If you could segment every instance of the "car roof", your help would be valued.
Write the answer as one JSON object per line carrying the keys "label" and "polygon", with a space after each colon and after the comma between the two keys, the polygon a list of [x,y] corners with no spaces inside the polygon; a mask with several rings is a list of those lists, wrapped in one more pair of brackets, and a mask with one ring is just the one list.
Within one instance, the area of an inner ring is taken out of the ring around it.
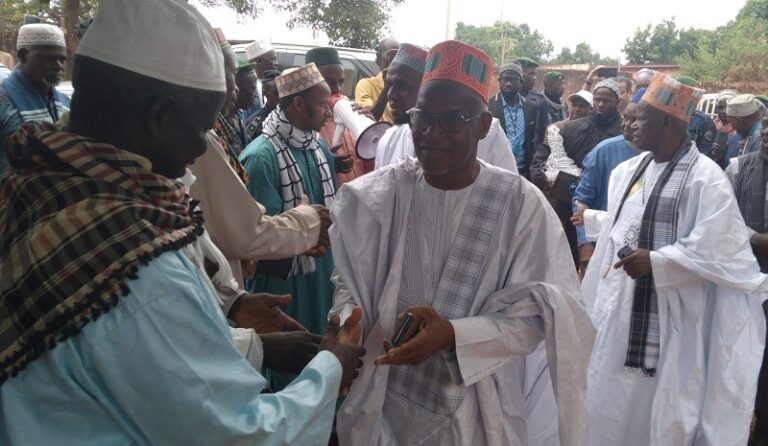
{"label": "car roof", "polygon": [[[374,62],[376,59],[376,52],[371,50],[358,49],[343,47],[335,47],[341,57],[352,58]],[[277,43],[272,43],[273,48],[278,51],[283,50],[288,50],[298,52],[306,52],[313,48],[317,48],[319,46],[297,44]],[[250,43],[239,43],[231,46],[238,53],[243,53],[246,47]]]}

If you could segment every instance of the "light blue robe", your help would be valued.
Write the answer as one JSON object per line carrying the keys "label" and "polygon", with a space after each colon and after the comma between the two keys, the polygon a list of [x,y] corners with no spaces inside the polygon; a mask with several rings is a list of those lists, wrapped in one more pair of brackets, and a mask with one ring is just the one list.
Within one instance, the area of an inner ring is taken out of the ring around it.
{"label": "light blue robe", "polygon": [[179,252],[166,253],[138,270],[138,279],[127,282],[130,292],[115,308],[85,326],[80,334],[64,342],[31,363],[18,375],[0,386],[0,445],[31,445],[65,444],[72,445],[274,445],[283,444],[326,445],[329,439],[342,370],[333,353],[321,351],[285,391],[274,394],[260,394],[267,382],[236,350],[221,312],[194,265]]}

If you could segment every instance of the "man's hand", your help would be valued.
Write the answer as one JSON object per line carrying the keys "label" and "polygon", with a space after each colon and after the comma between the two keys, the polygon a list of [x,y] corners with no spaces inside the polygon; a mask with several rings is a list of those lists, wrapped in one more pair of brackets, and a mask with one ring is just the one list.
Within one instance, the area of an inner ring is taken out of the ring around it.
{"label": "man's hand", "polygon": [[580,277],[584,277],[587,268],[590,260],[594,252],[594,247],[592,243],[586,243],[578,247],[580,267],[579,268]]}
{"label": "man's hand", "polygon": [[768,233],[755,233],[751,236],[750,240],[755,256],[759,258],[764,258],[768,257]]}
{"label": "man's hand", "polygon": [[[455,334],[452,324],[447,320],[442,318],[431,306],[418,306],[407,309],[405,313],[410,312],[421,319],[420,329],[414,337],[398,347],[389,349],[389,342],[385,340],[385,349],[387,353],[375,359],[375,365],[389,364],[393,365],[410,364],[419,364],[441,350],[455,350]],[[401,320],[405,314],[401,314],[397,320]]]}
{"label": "man's hand", "polygon": [[711,147],[711,151],[712,159],[716,161],[722,161],[725,152],[721,146],[716,142],[714,142]]}
{"label": "man's hand", "polygon": [[337,173],[348,173],[352,171],[354,160],[351,154],[336,154],[342,148],[343,144],[340,143],[330,148],[330,151],[333,153],[335,169]]}
{"label": "man's hand", "polygon": [[570,220],[574,226],[584,226],[584,220],[583,216],[585,211],[590,208],[576,199],[573,204],[576,206],[576,210]]}
{"label": "man's hand", "polygon": [[285,373],[298,374],[318,353],[320,344],[323,339],[321,336],[306,332],[290,332],[288,333],[277,333],[260,335],[264,352],[264,366],[274,371]]}
{"label": "man's hand", "polygon": [[371,111],[371,107],[365,107],[355,102],[352,102],[351,105],[352,106],[352,110],[374,121],[376,121],[376,119],[372,113]]}
{"label": "man's hand", "polygon": [[[601,69],[605,68],[605,65],[598,65],[589,72],[587,77],[585,80],[585,84],[591,86],[600,78],[597,74],[597,72]],[[587,89],[588,91],[591,89]]]}
{"label": "man's hand", "polygon": [[349,344],[357,345],[359,343],[362,332],[362,327],[360,323],[363,314],[361,307],[355,307],[349,317],[345,321],[339,335],[339,341]]}
{"label": "man's hand", "polygon": [[643,249],[637,249],[634,253],[614,264],[614,269],[623,268],[628,275],[633,279],[637,279],[651,273],[652,269],[650,255],[650,251]]}
{"label": "man's hand", "polygon": [[338,359],[341,364],[343,371],[340,388],[340,392],[344,392],[358,376],[359,374],[358,370],[363,364],[360,358],[366,354],[366,349],[355,345],[343,343],[339,339],[341,330],[338,315],[333,315],[328,322],[325,335],[320,344],[320,350],[327,350],[334,354]]}
{"label": "man's hand", "polygon": [[330,245],[330,241],[328,233],[328,230],[332,223],[330,215],[329,209],[321,205],[311,205],[311,207],[315,209],[319,216],[321,221],[321,227],[317,245],[305,253],[307,255],[317,257],[323,256]]}
{"label": "man's hand", "polygon": [[241,260],[241,267],[243,278],[246,279],[252,278],[256,272],[258,265],[258,260]]}
{"label": "man's hand", "polygon": [[236,327],[251,328],[260,334],[295,331],[307,331],[302,325],[281,311],[278,307],[287,304],[291,301],[291,295],[276,295],[265,293],[243,295],[237,300],[228,313],[227,317],[236,323]]}

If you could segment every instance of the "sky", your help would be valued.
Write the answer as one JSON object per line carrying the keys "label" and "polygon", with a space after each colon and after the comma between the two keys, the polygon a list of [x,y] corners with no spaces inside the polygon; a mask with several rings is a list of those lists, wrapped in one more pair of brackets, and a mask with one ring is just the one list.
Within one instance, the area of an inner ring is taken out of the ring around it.
{"label": "sky", "polygon": [[[616,0],[535,0],[524,3],[518,0],[407,0],[391,11],[390,34],[401,42],[429,46],[446,39],[446,28],[448,4],[452,4],[448,21],[451,32],[458,21],[478,26],[491,24],[500,19],[508,20],[517,23],[527,23],[553,42],[555,49],[553,56],[564,46],[573,47],[584,40],[595,50],[605,56],[618,57],[627,39],[639,28],[643,28],[649,23],[657,23],[674,16],[679,27],[691,27],[713,29],[733,19],[747,0],[732,0],[717,3],[716,7],[706,5],[700,0],[651,0],[620,2]],[[285,25],[288,15],[267,9],[258,19],[239,19],[226,7],[200,8],[213,26],[222,28],[229,39],[245,39],[266,38],[274,42],[322,45],[327,44],[327,38],[323,35],[314,36],[309,29],[288,30]]]}

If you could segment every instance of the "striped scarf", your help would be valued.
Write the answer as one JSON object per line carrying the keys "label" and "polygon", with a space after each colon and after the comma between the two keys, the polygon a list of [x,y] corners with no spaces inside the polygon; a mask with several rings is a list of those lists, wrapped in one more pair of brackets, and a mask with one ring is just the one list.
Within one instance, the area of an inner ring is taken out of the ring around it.
{"label": "striped scarf", "polygon": [[3,81],[2,85],[5,89],[14,105],[18,110],[24,122],[46,122],[53,123],[59,120],[64,113],[69,110],[70,101],[66,96],[58,92],[55,88],[51,87],[49,97],[44,99],[35,89],[23,73],[20,68],[17,67],[10,76]]}
{"label": "striped scarf", "polygon": [[199,210],[194,212],[180,182],[152,173],[149,161],[137,155],[72,134],[60,132],[52,124],[34,123],[25,125],[13,136],[7,149],[12,169],[0,179],[0,313],[0,383],[14,376],[47,350],[75,335],[88,323],[113,308],[121,297],[128,293],[127,280],[136,278],[138,268],[165,252],[177,250],[194,241],[203,231],[203,218]]}
{"label": "striped scarf", "polygon": [[[647,202],[641,224],[637,247],[651,251],[673,244],[677,239],[677,228],[679,213],[680,198],[688,177],[694,167],[699,155],[696,145],[687,139],[660,175]],[[629,339],[625,365],[629,369],[639,369],[648,376],[654,376],[658,365],[660,346],[660,330],[658,310],[658,299],[652,273],[636,279],[630,323]],[[616,214],[616,219],[620,215],[621,209],[633,186],[644,174],[653,157],[647,154],[630,181]]]}
{"label": "striped scarf", "polygon": [[[319,171],[322,184],[324,203],[326,207],[330,207],[333,201],[335,190],[331,169],[317,139],[317,132],[301,130],[290,123],[282,109],[278,106],[267,118],[264,123],[263,133],[271,142],[278,163],[283,205],[282,210],[286,211],[300,205],[304,191],[302,174],[290,149],[305,150],[310,151],[314,158],[316,166]],[[299,256],[294,259],[294,265],[291,275],[298,273],[310,273],[315,271],[315,263],[313,258],[305,256]]]}

